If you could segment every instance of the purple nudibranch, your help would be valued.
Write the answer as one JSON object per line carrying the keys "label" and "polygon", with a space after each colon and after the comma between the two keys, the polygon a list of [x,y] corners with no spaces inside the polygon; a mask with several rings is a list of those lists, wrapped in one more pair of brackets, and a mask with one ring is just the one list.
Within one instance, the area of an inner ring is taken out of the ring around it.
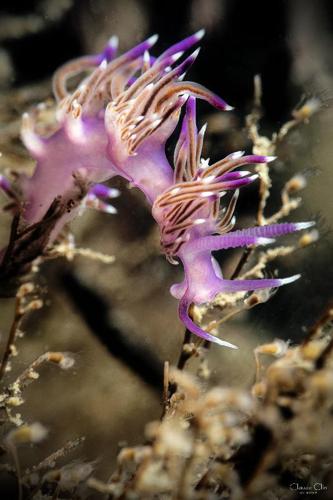
{"label": "purple nudibranch", "polygon": [[[34,114],[23,116],[22,139],[37,164],[32,178],[21,177],[20,184],[24,205],[23,215],[27,224],[34,224],[41,220],[56,197],[71,208],[62,214],[50,238],[49,243],[56,238],[63,225],[73,218],[83,204],[112,213],[116,211],[106,200],[117,196],[117,191],[102,184],[115,176],[122,176],[143,192],[152,208],[152,214],[160,229],[161,249],[171,263],[183,263],[184,277],[182,282],[171,287],[171,294],[179,300],[179,316],[188,329],[203,339],[234,348],[235,346],[206,332],[193,322],[189,314],[190,305],[211,302],[219,292],[251,291],[258,289],[277,287],[294,281],[299,275],[283,279],[242,280],[225,280],[211,252],[222,249],[268,244],[276,237],[309,227],[313,223],[284,223],[233,231],[235,209],[240,187],[250,184],[258,177],[247,171],[233,170],[241,166],[272,161],[273,157],[252,155],[246,156],[240,151],[210,165],[201,158],[206,125],[198,131],[196,123],[196,99],[203,99],[221,111],[233,109],[225,101],[199,84],[184,80],[184,76],[198,55],[198,50],[178,62],[188,50],[202,38],[204,31],[199,32],[172,46],[155,59],[149,52],[157,40],[156,34],[120,56],[116,56],[118,41],[113,36],[100,54],[82,57],[64,65],[54,74],[53,89],[57,104],[57,128],[50,136],[42,137],[36,131],[36,118]],[[175,148],[173,166],[167,159],[165,152],[166,142],[175,129],[184,104],[186,108],[178,141]],[[73,92],[68,89],[68,80],[83,73],[87,74]],[[220,200],[231,190],[232,196],[224,211],[220,211]]]}

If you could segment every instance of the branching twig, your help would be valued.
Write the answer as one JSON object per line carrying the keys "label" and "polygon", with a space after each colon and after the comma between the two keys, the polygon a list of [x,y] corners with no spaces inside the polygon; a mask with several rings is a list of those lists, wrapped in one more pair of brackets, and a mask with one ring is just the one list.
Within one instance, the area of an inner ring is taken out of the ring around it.
{"label": "branching twig", "polygon": [[12,351],[12,347],[14,343],[16,335],[24,315],[20,308],[20,300],[16,297],[16,301],[14,317],[9,333],[4,353],[2,359],[0,367],[0,379],[2,379],[6,369],[6,367]]}
{"label": "branching twig", "polygon": [[307,345],[310,341],[317,337],[320,334],[327,324],[333,321],[333,300],[325,309],[323,313],[320,317],[313,325],[309,330],[307,335],[304,340],[302,344],[303,347]]}
{"label": "branching twig", "polygon": [[42,305],[41,299],[34,298],[29,302],[27,304],[27,296],[32,293],[34,289],[34,285],[31,283],[26,283],[20,287],[16,295],[15,309],[13,321],[10,329],[6,345],[0,366],[0,380],[1,380],[6,370],[8,363],[10,357],[14,349],[14,344],[17,333],[18,332],[24,316],[28,312],[35,309],[39,309]]}
{"label": "branching twig", "polygon": [[45,458],[38,464],[32,467],[30,471],[29,469],[26,470],[22,479],[23,481],[28,478],[30,474],[45,470],[50,469],[55,467],[56,461],[62,458],[83,443],[85,439],[84,437],[79,437],[79,438],[68,441],[65,445],[54,452]]}
{"label": "branching twig", "polygon": [[31,381],[38,377],[38,373],[36,371],[39,367],[45,363],[52,363],[56,364],[65,369],[69,368],[74,364],[74,360],[66,354],[67,353],[50,351],[45,353],[40,356],[27,368],[26,368],[8,388],[8,392],[15,394],[22,391]]}

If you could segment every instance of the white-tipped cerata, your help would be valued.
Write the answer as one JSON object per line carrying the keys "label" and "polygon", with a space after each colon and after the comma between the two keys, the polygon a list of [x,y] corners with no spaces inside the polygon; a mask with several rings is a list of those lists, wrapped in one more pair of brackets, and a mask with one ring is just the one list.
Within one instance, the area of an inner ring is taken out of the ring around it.
{"label": "white-tipped cerata", "polygon": [[200,29],[200,30],[196,32],[193,36],[199,41],[200,40],[204,37],[205,33],[205,29]]}
{"label": "white-tipped cerata", "polygon": [[233,349],[238,349],[238,346],[235,345],[231,343],[220,339],[221,338],[215,337],[211,339],[211,341],[221,346],[226,347]]}
{"label": "white-tipped cerata", "polygon": [[118,36],[114,35],[112,36],[111,36],[108,42],[108,45],[114,49],[114,50],[118,48],[119,43],[119,39]]}
{"label": "white-tipped cerata", "polygon": [[159,37],[159,35],[157,34],[155,34],[153,35],[147,39],[147,44],[151,47],[156,43]]}
{"label": "white-tipped cerata", "polygon": [[238,159],[242,157],[245,153],[245,151],[238,151],[234,152],[229,155],[228,154],[228,158],[233,159]]}

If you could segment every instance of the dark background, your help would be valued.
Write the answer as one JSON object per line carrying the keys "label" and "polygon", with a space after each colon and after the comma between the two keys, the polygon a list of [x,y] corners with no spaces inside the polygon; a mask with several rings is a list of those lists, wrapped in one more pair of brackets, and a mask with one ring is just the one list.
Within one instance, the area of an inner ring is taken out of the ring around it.
{"label": "dark background", "polygon": [[[94,31],[94,20],[100,16],[114,28],[111,33],[119,35],[122,44],[126,46],[126,40],[138,39],[140,33],[159,33],[160,39],[157,49],[170,45],[177,39],[184,37],[197,28],[204,26],[208,32],[204,42],[204,55],[195,66],[194,75],[210,88],[221,91],[228,100],[236,104],[239,111],[244,112],[252,95],[252,79],[255,74],[262,74],[264,89],[264,102],[267,121],[277,123],[286,119],[291,108],[303,90],[302,84],[315,84],[316,75],[311,73],[311,67],[307,68],[306,82],[296,81],[292,74],[294,57],[301,56],[306,47],[301,45],[302,38],[299,32],[304,29],[303,36],[310,38],[318,36],[317,42],[332,35],[333,4],[328,0],[290,2],[286,0],[267,2],[263,1],[221,0],[200,0],[166,1],[140,0],[136,2],[122,1],[76,0],[58,3],[57,16],[49,16],[48,3],[56,6],[57,2],[6,0],[1,2],[2,24],[11,16],[36,16],[45,22],[15,34],[12,29],[6,37],[6,31],[1,35],[3,47],[9,51],[15,70],[15,86],[50,76],[58,66],[69,59],[84,53],[86,44],[83,32],[87,26],[82,26],[82,18],[90,15],[90,30]],[[145,17],[144,26],[133,26],[134,19],[128,19],[128,26],[118,23],[114,16],[122,8],[131,9],[132,5]],[[331,69],[333,64],[328,49],[321,56],[326,69]]]}

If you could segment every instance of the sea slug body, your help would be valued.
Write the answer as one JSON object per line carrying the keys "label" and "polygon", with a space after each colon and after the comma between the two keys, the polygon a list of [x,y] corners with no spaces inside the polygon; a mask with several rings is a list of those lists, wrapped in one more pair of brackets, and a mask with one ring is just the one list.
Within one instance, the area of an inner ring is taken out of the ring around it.
{"label": "sea slug body", "polygon": [[[154,35],[117,58],[117,39],[112,37],[102,53],[77,59],[66,64],[55,73],[53,81],[54,94],[57,102],[57,127],[48,137],[37,134],[35,113],[23,114],[22,140],[36,162],[34,174],[30,178],[22,176],[19,180],[23,206],[23,217],[27,225],[37,224],[43,218],[56,198],[64,207],[48,241],[48,245],[56,238],[65,223],[72,219],[82,206],[89,206],[111,213],[116,212],[108,200],[118,195],[117,191],[102,184],[116,175],[125,178],[144,193],[160,230],[161,249],[171,263],[182,263],[184,270],[183,282],[171,286],[171,293],[179,302],[179,316],[187,328],[200,337],[228,347],[235,346],[212,335],[195,324],[189,314],[190,305],[211,302],[217,294],[277,287],[294,281],[298,276],[283,279],[237,280],[224,279],[212,252],[223,249],[268,244],[276,237],[309,227],[313,223],[285,223],[234,231],[234,213],[240,188],[256,180],[257,176],[248,171],[234,170],[240,166],[271,162],[272,157],[233,153],[210,166],[201,156],[206,126],[198,130],[196,123],[196,99],[203,99],[221,111],[233,109],[226,102],[199,84],[184,80],[184,76],[197,57],[199,48],[186,57],[185,53],[203,37],[203,30],[170,47],[157,58],[151,56],[150,51],[158,37]],[[165,151],[166,142],[177,126],[184,105],[186,109],[174,154],[173,166],[169,163]],[[87,74],[73,92],[68,91],[70,79],[83,73]],[[221,199],[232,191],[229,203],[221,210]],[[4,180],[4,188],[9,189]]]}

